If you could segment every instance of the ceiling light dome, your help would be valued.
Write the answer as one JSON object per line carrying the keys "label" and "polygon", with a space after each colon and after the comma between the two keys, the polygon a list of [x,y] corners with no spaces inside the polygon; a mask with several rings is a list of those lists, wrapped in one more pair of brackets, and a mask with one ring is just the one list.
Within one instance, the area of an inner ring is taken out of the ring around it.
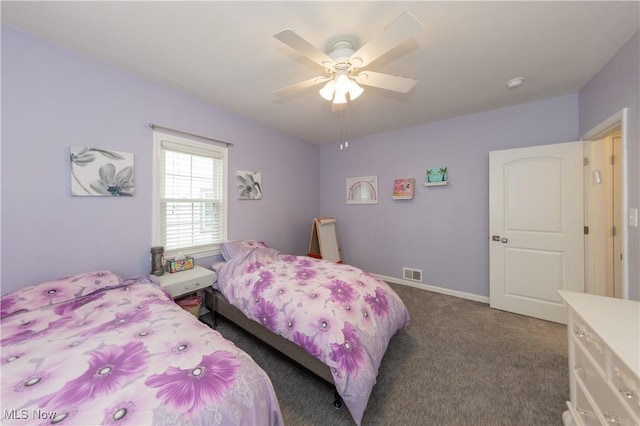
{"label": "ceiling light dome", "polygon": [[512,89],[516,88],[520,86],[524,83],[524,77],[517,77],[510,80],[506,83],[506,87],[510,89]]}

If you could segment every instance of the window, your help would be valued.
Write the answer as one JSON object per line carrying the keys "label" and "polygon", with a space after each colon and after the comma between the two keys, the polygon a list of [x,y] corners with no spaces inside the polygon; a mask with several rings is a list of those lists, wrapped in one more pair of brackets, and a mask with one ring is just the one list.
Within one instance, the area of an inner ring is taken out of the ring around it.
{"label": "window", "polygon": [[165,257],[172,257],[179,252],[196,258],[219,254],[219,244],[226,239],[227,187],[226,183],[227,169],[227,148],[156,132],[154,132],[154,189],[153,246],[164,246]]}

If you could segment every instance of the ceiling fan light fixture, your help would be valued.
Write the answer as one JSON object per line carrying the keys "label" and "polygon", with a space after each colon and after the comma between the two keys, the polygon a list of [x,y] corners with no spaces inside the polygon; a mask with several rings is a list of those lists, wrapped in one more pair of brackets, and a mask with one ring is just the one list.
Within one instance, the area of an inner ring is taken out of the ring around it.
{"label": "ceiling fan light fixture", "polygon": [[343,104],[347,102],[347,94],[349,94],[349,99],[353,101],[363,93],[364,89],[358,85],[354,79],[350,78],[346,70],[339,70],[336,74],[335,78],[326,83],[324,87],[319,92],[322,97],[326,100],[333,101],[334,104]]}
{"label": "ceiling fan light fixture", "polygon": [[[347,102],[346,95],[351,92],[352,88],[352,80],[349,78],[347,70],[341,69],[336,73],[334,90],[335,88],[335,96],[333,100],[333,104],[343,104]],[[357,88],[354,93],[356,93],[357,98]],[[355,99],[352,96],[351,100]]]}
{"label": "ceiling fan light fixture", "polygon": [[333,103],[336,104],[343,104],[347,103],[346,94],[346,92],[343,92],[339,90],[336,90],[335,92],[335,96],[333,99]]}
{"label": "ceiling fan light fixture", "polygon": [[350,78],[349,83],[349,87],[350,85],[349,92],[350,100],[354,100],[360,96],[364,91],[362,87],[358,85],[356,81]]}
{"label": "ceiling fan light fixture", "polygon": [[335,81],[332,79],[327,82],[323,88],[319,90],[319,94],[326,100],[328,101],[332,101],[335,89]]}
{"label": "ceiling fan light fixture", "polygon": [[350,85],[350,80],[346,71],[342,70],[338,70],[335,80],[335,91],[345,93],[349,91]]}

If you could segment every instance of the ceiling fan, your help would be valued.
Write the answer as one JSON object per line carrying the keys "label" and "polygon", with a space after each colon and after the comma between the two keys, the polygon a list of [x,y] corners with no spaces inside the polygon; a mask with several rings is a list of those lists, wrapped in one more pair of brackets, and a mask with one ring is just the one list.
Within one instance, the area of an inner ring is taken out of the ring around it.
{"label": "ceiling fan", "polygon": [[421,30],[422,25],[411,12],[404,12],[387,26],[375,37],[357,50],[353,49],[353,44],[347,40],[342,40],[335,43],[329,53],[325,53],[308,42],[291,29],[286,29],[273,36],[290,47],[296,50],[324,68],[325,74],[283,88],[273,92],[276,96],[284,97],[296,92],[322,83],[326,83],[319,93],[323,98],[332,102],[334,106],[347,103],[347,93],[351,101],[355,100],[364,91],[360,85],[369,86],[402,93],[406,93],[413,88],[418,80],[363,69],[389,51],[402,43]]}

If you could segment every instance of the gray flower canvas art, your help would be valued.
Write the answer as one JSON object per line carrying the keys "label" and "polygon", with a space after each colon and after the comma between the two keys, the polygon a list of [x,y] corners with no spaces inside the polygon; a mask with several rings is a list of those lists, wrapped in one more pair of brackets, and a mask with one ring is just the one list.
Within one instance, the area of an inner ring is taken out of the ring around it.
{"label": "gray flower canvas art", "polygon": [[70,146],[71,177],[71,191],[73,196],[132,196],[134,192],[134,154],[80,146]]}
{"label": "gray flower canvas art", "polygon": [[254,200],[262,198],[262,192],[261,173],[253,171],[242,171],[238,170],[236,179],[237,185],[237,198],[241,200]]}

